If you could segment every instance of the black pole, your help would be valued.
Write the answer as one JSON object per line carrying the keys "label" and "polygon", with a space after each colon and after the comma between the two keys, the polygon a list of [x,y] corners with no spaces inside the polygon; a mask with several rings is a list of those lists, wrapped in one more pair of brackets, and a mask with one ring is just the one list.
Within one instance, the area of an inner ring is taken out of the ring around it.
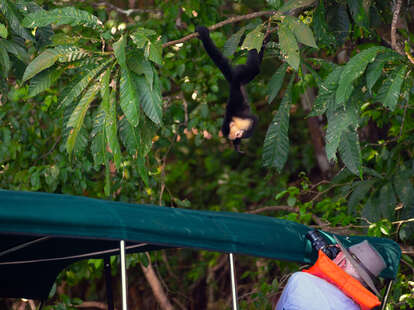
{"label": "black pole", "polygon": [[106,288],[107,298],[108,310],[114,310],[113,294],[112,287],[111,268],[110,260],[110,256],[105,256],[104,259],[104,268],[105,276]]}

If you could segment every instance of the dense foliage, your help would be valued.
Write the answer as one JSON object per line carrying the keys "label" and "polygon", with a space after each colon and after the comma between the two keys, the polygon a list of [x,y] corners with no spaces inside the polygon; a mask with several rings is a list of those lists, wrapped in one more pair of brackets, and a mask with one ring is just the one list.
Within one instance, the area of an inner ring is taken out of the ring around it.
{"label": "dense foliage", "polygon": [[[173,207],[254,213],[285,218],[343,234],[367,234],[395,239],[402,247],[401,270],[386,309],[409,309],[414,307],[414,159],[414,3],[409,0],[343,0],[193,1],[138,0],[98,2],[92,1],[0,0],[0,188],[65,193],[123,201],[164,205]],[[142,276],[150,268],[156,270],[155,281],[160,281],[171,306],[178,309],[225,309],[231,307],[225,256],[217,253],[172,250],[144,255],[129,255],[130,305],[142,309],[154,309],[158,305],[147,282],[155,279]],[[265,34],[270,35],[260,76],[247,86],[252,108],[260,119],[259,128],[249,142],[243,144],[245,155],[238,155],[219,133],[228,91],[221,74],[205,53],[197,39],[185,38],[199,24],[215,27],[211,34],[214,41],[235,64],[245,62],[246,50],[261,47]],[[239,293],[242,309],[271,309],[289,274],[299,268],[296,264],[244,257],[237,260],[240,279]],[[102,261],[90,260],[72,266],[58,277],[46,308],[71,309],[87,301],[105,302]],[[2,300],[4,307],[18,306],[28,301]],[[243,16],[237,21],[226,17]],[[114,271],[118,260],[113,258]]]}

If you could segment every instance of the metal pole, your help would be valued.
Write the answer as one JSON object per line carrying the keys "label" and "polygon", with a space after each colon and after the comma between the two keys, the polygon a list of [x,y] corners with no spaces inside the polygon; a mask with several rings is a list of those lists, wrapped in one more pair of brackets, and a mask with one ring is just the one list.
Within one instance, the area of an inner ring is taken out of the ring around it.
{"label": "metal pole", "polygon": [[393,284],[393,280],[389,280],[387,284],[386,289],[381,306],[381,310],[385,310],[386,306],[387,300],[388,299],[392,284]]}
{"label": "metal pole", "polygon": [[121,267],[121,271],[122,291],[122,308],[123,310],[127,310],[127,285],[126,266],[125,246],[125,241],[121,239],[120,244],[120,251]]}
{"label": "metal pole", "polygon": [[238,310],[239,308],[238,304],[237,285],[235,275],[234,260],[233,253],[229,253],[230,270],[231,276],[232,297],[233,310]]}

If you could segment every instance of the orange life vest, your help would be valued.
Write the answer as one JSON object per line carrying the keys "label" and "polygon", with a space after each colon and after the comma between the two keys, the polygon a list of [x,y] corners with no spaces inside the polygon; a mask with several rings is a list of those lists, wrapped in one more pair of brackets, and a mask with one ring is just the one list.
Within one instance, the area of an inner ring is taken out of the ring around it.
{"label": "orange life vest", "polygon": [[361,310],[368,310],[380,305],[381,303],[376,295],[372,293],[366,288],[356,279],[351,276],[333,262],[323,251],[319,250],[318,254],[318,258],[315,264],[308,269],[304,269],[303,271],[314,275],[324,279],[339,288],[343,293],[349,297],[360,306]]}

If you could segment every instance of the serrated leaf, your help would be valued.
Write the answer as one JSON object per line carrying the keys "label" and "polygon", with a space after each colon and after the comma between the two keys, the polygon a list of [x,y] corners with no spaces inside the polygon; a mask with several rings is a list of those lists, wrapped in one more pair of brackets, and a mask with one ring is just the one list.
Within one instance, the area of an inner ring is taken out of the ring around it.
{"label": "serrated leaf", "polygon": [[87,74],[73,87],[71,88],[69,92],[63,99],[61,103],[62,106],[67,106],[71,104],[83,91],[89,84],[109,63],[113,61],[114,60],[110,59],[109,60],[97,66],[91,70],[89,70]]}
{"label": "serrated leaf", "polygon": [[223,49],[223,54],[225,57],[229,57],[232,56],[237,49],[243,35],[247,28],[243,27],[240,29],[235,33],[225,42]]}
{"label": "serrated leaf", "polygon": [[356,206],[360,203],[360,201],[367,197],[367,196],[369,192],[372,188],[375,183],[375,180],[368,180],[366,181],[362,181],[356,182],[353,184],[353,188],[354,188],[352,193],[349,197],[348,202],[348,209],[351,210],[355,210]]}
{"label": "serrated leaf", "polygon": [[148,55],[148,59],[158,64],[162,64],[162,45],[157,41],[150,41],[147,43]]}
{"label": "serrated leaf", "polygon": [[129,69],[133,72],[139,75],[143,74],[151,86],[153,85],[154,77],[154,73],[152,68],[152,64],[147,60],[142,57],[138,59],[136,59],[137,55],[132,55],[134,56],[128,57],[127,64]]}
{"label": "serrated leaf", "polygon": [[289,145],[288,128],[289,130],[289,115],[293,78],[292,76],[280,106],[267,131],[264,143],[262,160],[265,167],[274,167],[281,171],[286,163],[288,157]]}
{"label": "serrated leaf", "polygon": [[340,140],[339,147],[339,153],[343,162],[348,169],[353,173],[358,176],[362,179],[362,158],[358,134],[356,131],[352,131],[348,129],[343,132]]}
{"label": "serrated leaf", "polygon": [[59,56],[58,52],[54,49],[47,49],[34,59],[30,62],[25,71],[23,77],[23,82],[26,81],[45,69],[49,68],[50,67],[58,60]]}
{"label": "serrated leaf", "polygon": [[138,126],[134,128],[126,119],[127,118],[123,118],[120,122],[119,131],[121,140],[126,149],[130,155],[135,155],[137,152],[140,146],[140,138],[138,130]]}
{"label": "serrated leaf", "polygon": [[10,59],[8,55],[7,51],[2,44],[1,40],[0,42],[0,73],[3,73],[3,77],[7,77],[9,71],[11,67]]}
{"label": "serrated leaf", "polygon": [[308,116],[313,116],[322,115],[326,110],[329,106],[333,104],[335,100],[335,92],[337,88],[339,81],[341,75],[344,67],[336,67],[325,79],[320,85],[318,95],[313,103],[312,113]]}
{"label": "serrated leaf", "polygon": [[55,50],[59,55],[58,61],[62,63],[69,62],[71,62],[88,57],[91,55],[86,51],[78,47],[74,46],[59,46],[55,48]]}
{"label": "serrated leaf", "polygon": [[8,35],[8,31],[5,25],[1,23],[0,24],[0,37],[1,37],[5,39],[6,39]]}
{"label": "serrated leaf", "polygon": [[347,107],[344,109],[338,109],[334,111],[331,111],[327,114],[328,118],[328,125],[325,139],[326,143],[325,148],[328,160],[336,159],[336,152],[338,148],[340,141],[342,135],[349,126],[355,128],[358,124],[357,112],[351,107]]}
{"label": "serrated leaf", "polygon": [[381,102],[384,106],[388,108],[393,112],[399,100],[401,87],[404,80],[405,74],[408,68],[407,65],[402,65],[396,69],[394,73],[388,76],[380,90],[376,99]]}
{"label": "serrated leaf", "polygon": [[241,49],[246,49],[248,50],[255,49],[260,52],[261,46],[262,48],[264,38],[264,34],[261,31],[263,27],[262,25],[258,25],[255,29],[247,34],[242,44]]}
{"label": "serrated leaf", "polygon": [[335,99],[337,104],[341,104],[347,101],[352,93],[353,89],[353,83],[357,78],[363,74],[368,64],[374,61],[377,54],[381,52],[385,51],[385,47],[379,46],[375,46],[362,51],[353,57],[349,61],[345,66],[340,78],[338,87],[336,93],[336,97]]}
{"label": "serrated leaf", "polygon": [[118,41],[113,44],[114,53],[117,60],[121,67],[124,67],[122,68],[126,69],[126,52],[127,38],[123,36],[121,36],[121,37]]}
{"label": "serrated leaf", "polygon": [[62,73],[62,71],[61,70],[57,70],[54,68],[50,68],[46,70],[45,70],[37,75],[31,79],[29,87],[29,95],[27,96],[31,97],[35,96],[44,91],[50,88],[59,78]]}
{"label": "serrated leaf", "polygon": [[284,57],[291,67],[293,67],[297,71],[299,67],[300,59],[299,51],[299,47],[295,37],[293,33],[288,26],[282,23],[279,27],[278,32],[280,47],[282,53],[283,53]]}
{"label": "serrated leaf", "polygon": [[8,22],[9,27],[19,36],[25,39],[26,40],[33,41],[33,37],[30,34],[22,25],[20,21],[20,15],[17,10],[14,4],[14,3],[11,2],[7,0],[0,0],[0,10],[6,18]]}
{"label": "serrated leaf", "polygon": [[130,36],[133,42],[137,47],[138,48],[144,48],[145,44],[149,41],[149,38],[144,34],[140,32],[136,32],[130,35]]}
{"label": "serrated leaf", "polygon": [[[344,43],[348,36],[350,32],[351,28],[351,22],[349,17],[347,8],[346,4],[342,3],[338,3],[338,5],[332,7],[328,10],[327,15],[328,27],[333,35],[332,39],[335,41],[335,45],[340,45]],[[319,7],[320,3],[318,6]]]}
{"label": "serrated leaf", "polygon": [[18,59],[27,64],[30,60],[30,57],[25,48],[15,42],[8,40],[0,40],[5,49],[9,52],[8,53],[15,55]]}
{"label": "serrated leaf", "polygon": [[147,80],[142,77],[134,76],[135,83],[140,99],[142,109],[149,119],[151,119],[155,124],[159,125],[162,120],[162,102],[160,93],[155,89],[151,90],[151,86],[148,84]]}
{"label": "serrated leaf", "polygon": [[66,146],[67,151],[70,155],[73,150],[79,133],[83,124],[85,116],[90,104],[94,99],[99,90],[100,85],[97,82],[95,85],[91,86],[80,100],[78,104],[72,113],[67,124],[67,128],[71,128],[67,139]]}
{"label": "serrated leaf", "polygon": [[91,135],[92,142],[91,143],[91,150],[95,165],[100,165],[106,163],[106,142],[104,122],[105,122],[105,113],[103,109],[102,104],[94,120]]}
{"label": "serrated leaf", "polygon": [[318,48],[318,47],[315,41],[312,31],[309,26],[300,21],[296,18],[292,16],[286,16],[284,20],[284,22],[288,24],[289,28],[292,30],[296,37],[298,42],[299,42],[311,47]]}
{"label": "serrated leaf", "polygon": [[393,220],[394,218],[394,209],[397,202],[396,196],[391,182],[384,184],[380,190],[379,197],[379,203],[377,207],[380,209],[381,214],[382,218],[387,218],[385,219]]}
{"label": "serrated leaf", "polygon": [[326,10],[324,6],[324,2],[320,1],[315,11],[314,12],[312,20],[313,32],[317,39],[317,40],[321,45],[326,46],[334,45],[336,40],[335,41],[335,36],[329,31],[329,27],[326,21]]}
{"label": "serrated leaf", "polygon": [[129,122],[130,122],[132,126],[136,127],[139,123],[140,115],[138,94],[137,94],[135,86],[135,82],[131,72],[127,69],[121,66],[120,91],[120,104],[121,108]]}
{"label": "serrated leaf", "polygon": [[284,13],[291,10],[300,8],[311,5],[316,0],[288,0],[278,11],[278,13]]}
{"label": "serrated leaf", "polygon": [[370,92],[371,92],[373,87],[376,83],[381,75],[383,71],[383,69],[386,63],[394,61],[398,61],[398,62],[402,61],[401,56],[393,50],[387,49],[384,53],[380,53],[376,58],[374,62],[368,65],[366,74],[366,78],[367,86]]}
{"label": "serrated leaf", "polygon": [[286,72],[288,65],[287,63],[282,63],[278,69],[274,74],[269,82],[267,90],[268,99],[268,103],[270,104],[278,94],[283,83]]}
{"label": "serrated leaf", "polygon": [[116,91],[112,89],[111,95],[110,93],[109,108],[108,113],[105,113],[105,133],[108,143],[110,149],[112,153],[117,170],[121,167],[121,152],[119,143],[117,135],[117,128],[116,105]]}
{"label": "serrated leaf", "polygon": [[66,25],[77,26],[79,25],[97,30],[103,30],[103,23],[95,16],[86,11],[82,10],[72,7],[66,7],[64,8],[59,8],[48,11],[43,10],[39,10],[35,12],[26,15],[22,22],[23,26],[29,28],[44,27],[48,25],[53,24],[57,26],[62,25]]}

